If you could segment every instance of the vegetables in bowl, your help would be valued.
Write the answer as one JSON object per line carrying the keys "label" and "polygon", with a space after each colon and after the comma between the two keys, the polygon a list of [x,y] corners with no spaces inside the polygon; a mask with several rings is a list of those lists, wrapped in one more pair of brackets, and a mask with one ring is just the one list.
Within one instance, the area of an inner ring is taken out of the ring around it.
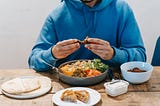
{"label": "vegetables in bowl", "polygon": [[102,60],[96,59],[92,60],[94,61],[88,60],[84,60],[82,61],[78,60],[74,63],[68,64],[65,65],[60,68],[62,72],[66,75],[76,77],[92,77],[97,76],[104,72],[108,67],[108,65],[105,65],[105,64],[100,61]]}

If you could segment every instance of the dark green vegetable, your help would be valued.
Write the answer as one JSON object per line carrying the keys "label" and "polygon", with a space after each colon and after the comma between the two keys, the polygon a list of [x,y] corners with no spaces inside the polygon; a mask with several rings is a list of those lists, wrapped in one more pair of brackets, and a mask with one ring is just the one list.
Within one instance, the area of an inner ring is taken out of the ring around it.
{"label": "dark green vegetable", "polygon": [[84,69],[86,69],[88,66],[91,70],[92,69],[98,70],[103,73],[104,72],[108,69],[109,66],[103,63],[102,63],[100,59],[94,59],[92,62],[88,63],[88,62],[84,65]]}
{"label": "dark green vegetable", "polygon": [[100,59],[94,59],[93,61],[93,65],[95,69],[101,71],[103,74],[104,70],[105,72],[108,67],[108,65],[107,65],[103,63],[102,63]]}

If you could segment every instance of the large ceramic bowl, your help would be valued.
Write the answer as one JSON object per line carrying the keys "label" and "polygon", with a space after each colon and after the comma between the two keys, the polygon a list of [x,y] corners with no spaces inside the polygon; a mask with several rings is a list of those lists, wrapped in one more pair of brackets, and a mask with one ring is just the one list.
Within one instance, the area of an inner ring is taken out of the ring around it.
{"label": "large ceramic bowl", "polygon": [[92,77],[83,77],[79,78],[81,77],[76,77],[68,76],[63,73],[62,72],[60,69],[61,67],[67,64],[75,63],[77,61],[85,61],[83,60],[74,60],[72,61],[66,62],[62,64],[58,67],[59,74],[59,78],[61,81],[70,85],[79,86],[86,86],[93,85],[99,83],[104,80],[105,80],[105,79],[107,75],[108,69],[100,75]]}
{"label": "large ceramic bowl", "polygon": [[[138,84],[143,83],[149,80],[151,76],[153,70],[153,66],[150,64],[145,62],[133,61],[134,62],[129,62],[125,63],[120,66],[122,75],[124,79],[133,84]],[[135,68],[139,68],[140,70],[144,70],[147,72],[130,72],[127,70],[133,70]]]}

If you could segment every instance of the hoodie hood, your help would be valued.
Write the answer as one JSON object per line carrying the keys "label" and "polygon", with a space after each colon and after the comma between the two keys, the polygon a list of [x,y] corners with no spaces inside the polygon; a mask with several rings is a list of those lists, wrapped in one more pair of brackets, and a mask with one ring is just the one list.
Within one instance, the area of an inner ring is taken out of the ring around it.
{"label": "hoodie hood", "polygon": [[[91,10],[89,11],[98,11],[103,9],[109,5],[113,0],[102,0],[101,2],[93,7],[87,7]],[[61,2],[64,1],[68,4],[68,3],[72,5],[77,9],[82,9],[84,5],[85,7],[85,4],[80,1],[82,0],[61,0]]]}
{"label": "hoodie hood", "polygon": [[[101,0],[101,2],[97,4],[93,7],[89,7],[85,4],[80,1],[82,0],[62,0],[60,1],[65,2],[65,4],[69,7],[75,8],[76,9],[82,12],[85,22],[86,27],[87,26],[86,31],[87,33],[91,32],[92,29],[92,32],[95,32],[97,20],[97,12],[102,10],[109,6],[113,0]],[[88,15],[89,10],[90,12]]]}

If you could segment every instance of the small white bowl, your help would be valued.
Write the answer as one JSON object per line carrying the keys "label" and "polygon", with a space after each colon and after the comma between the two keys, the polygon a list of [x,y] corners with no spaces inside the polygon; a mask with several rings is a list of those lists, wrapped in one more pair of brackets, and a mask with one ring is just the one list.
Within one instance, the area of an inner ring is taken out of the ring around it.
{"label": "small white bowl", "polygon": [[[149,80],[151,76],[153,70],[153,66],[151,64],[144,62],[137,61],[133,61],[131,62],[127,62],[121,65],[120,67],[123,78],[129,82],[133,84],[138,84],[143,83]],[[146,72],[128,72],[128,70],[132,70],[133,68],[137,68],[136,67],[142,70],[146,70]]]}
{"label": "small white bowl", "polygon": [[128,87],[129,83],[123,80],[112,80],[114,81],[104,83],[105,90],[107,94],[114,97],[115,96],[116,96],[126,93],[128,91]]}

